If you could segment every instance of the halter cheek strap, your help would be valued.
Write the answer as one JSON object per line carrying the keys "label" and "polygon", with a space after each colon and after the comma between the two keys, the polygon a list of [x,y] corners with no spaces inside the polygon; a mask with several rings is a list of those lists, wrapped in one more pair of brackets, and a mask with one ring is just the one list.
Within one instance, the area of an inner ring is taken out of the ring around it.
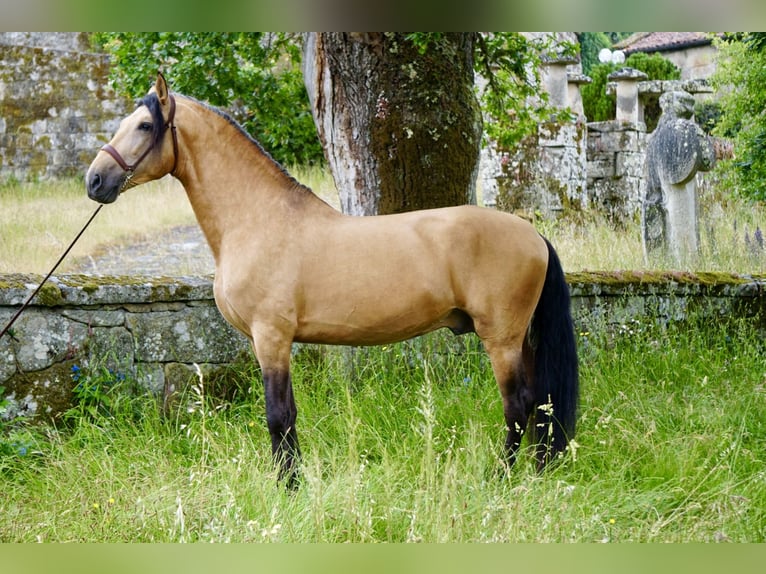
{"label": "halter cheek strap", "polygon": [[[128,164],[117,150],[109,144],[102,146],[101,150],[109,154],[128,175],[125,183],[123,187],[125,188],[137,167],[154,148],[153,142],[133,164]],[[176,127],[174,124],[174,117],[176,108],[175,99],[172,95],[169,95],[170,101],[170,110],[167,121],[163,126],[163,134],[170,127],[172,136],[174,156],[174,163],[170,173],[173,174],[176,168],[178,155],[178,145]]]}

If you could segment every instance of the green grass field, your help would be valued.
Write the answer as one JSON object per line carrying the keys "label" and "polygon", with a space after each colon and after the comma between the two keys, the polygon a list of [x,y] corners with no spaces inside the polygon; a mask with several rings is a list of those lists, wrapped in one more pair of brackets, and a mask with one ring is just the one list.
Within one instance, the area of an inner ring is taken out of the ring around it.
{"label": "green grass field", "polygon": [[[762,335],[743,323],[709,329],[693,323],[662,328],[645,324],[614,334],[580,334],[582,396],[577,443],[555,467],[538,476],[528,455],[507,474],[500,462],[504,429],[501,405],[486,357],[476,339],[437,334],[413,342],[359,351],[352,370],[339,349],[297,354],[294,375],[303,458],[301,486],[292,494],[275,485],[259,377],[249,368],[239,372],[239,392],[232,401],[208,396],[204,380],[196,383],[187,396],[188,407],[169,417],[161,417],[156,399],[111,391],[84,397],[78,416],[53,427],[3,428],[0,462],[2,485],[0,542],[65,541],[429,542],[534,541],[615,542],[766,541],[766,347]],[[100,401],[109,411],[89,412]]]}

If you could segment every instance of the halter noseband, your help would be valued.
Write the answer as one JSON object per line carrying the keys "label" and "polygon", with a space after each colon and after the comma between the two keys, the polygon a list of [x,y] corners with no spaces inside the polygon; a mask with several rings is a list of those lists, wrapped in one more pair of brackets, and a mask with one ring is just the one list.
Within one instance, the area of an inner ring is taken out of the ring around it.
{"label": "halter noseband", "polygon": [[[100,150],[109,154],[120,166],[128,174],[120,191],[123,191],[128,188],[133,174],[138,166],[154,148],[156,142],[153,142],[133,164],[128,164],[117,150],[109,144],[104,145]],[[178,144],[176,131],[176,127],[173,122],[176,108],[175,98],[169,94],[170,110],[167,120],[163,126],[162,131],[163,137],[166,130],[170,127],[173,141],[174,161],[173,167],[170,172],[172,175],[176,168],[178,153]]]}

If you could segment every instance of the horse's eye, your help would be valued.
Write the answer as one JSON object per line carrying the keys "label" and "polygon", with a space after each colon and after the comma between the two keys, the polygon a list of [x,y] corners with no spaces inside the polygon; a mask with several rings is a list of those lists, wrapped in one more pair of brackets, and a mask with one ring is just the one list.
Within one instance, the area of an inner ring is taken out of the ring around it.
{"label": "horse's eye", "polygon": [[152,129],[152,124],[148,122],[143,122],[139,124],[138,129],[141,131],[151,131]]}

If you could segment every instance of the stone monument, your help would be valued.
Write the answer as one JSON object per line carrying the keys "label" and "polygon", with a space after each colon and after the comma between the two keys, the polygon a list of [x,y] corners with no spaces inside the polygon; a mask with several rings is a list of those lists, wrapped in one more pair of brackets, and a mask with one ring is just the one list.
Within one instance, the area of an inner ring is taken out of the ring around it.
{"label": "stone monument", "polygon": [[685,91],[672,91],[663,94],[660,99],[662,114],[656,129],[650,136],[647,148],[642,198],[642,229],[644,252],[647,259],[659,258],[677,264],[693,261],[698,251],[699,238],[697,215],[697,188],[696,175],[698,171],[708,171],[713,167],[715,156],[713,145],[709,138],[693,120],[694,97]]}

